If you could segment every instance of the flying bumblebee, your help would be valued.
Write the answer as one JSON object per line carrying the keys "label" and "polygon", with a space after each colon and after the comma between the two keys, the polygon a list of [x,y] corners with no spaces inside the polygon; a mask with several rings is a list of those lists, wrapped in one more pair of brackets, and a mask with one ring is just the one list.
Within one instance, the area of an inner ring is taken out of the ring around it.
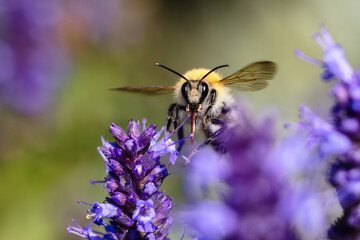
{"label": "flying bumblebee", "polygon": [[[202,68],[190,70],[183,75],[163,65],[156,63],[156,65],[168,70],[180,77],[177,83],[173,86],[126,87],[112,88],[115,90],[144,93],[152,93],[173,92],[175,103],[171,104],[168,111],[167,126],[169,132],[172,125],[174,129],[189,116],[187,120],[191,125],[191,144],[193,144],[194,134],[197,128],[202,128],[207,139],[202,145],[204,146],[214,141],[224,130],[227,126],[232,114],[232,110],[231,106],[235,103],[230,90],[233,89],[243,91],[255,91],[263,89],[268,85],[267,80],[271,80],[274,76],[276,71],[276,63],[269,61],[261,61],[250,64],[230,76],[224,78],[214,71],[230,65],[221,65],[211,69],[206,69]],[[181,126],[178,130],[179,139],[184,138],[183,129]],[[181,149],[182,145],[178,148]]]}

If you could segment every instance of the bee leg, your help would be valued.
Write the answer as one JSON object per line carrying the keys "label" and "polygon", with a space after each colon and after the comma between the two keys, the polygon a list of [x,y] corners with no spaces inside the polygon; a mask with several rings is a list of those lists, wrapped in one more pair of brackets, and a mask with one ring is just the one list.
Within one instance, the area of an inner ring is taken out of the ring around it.
{"label": "bee leg", "polygon": [[[180,140],[184,138],[184,134],[183,127],[181,127],[178,129],[177,136],[178,134],[178,139]],[[179,144],[177,150],[179,152],[181,151],[185,143],[185,141],[179,141]]]}
{"label": "bee leg", "polygon": [[207,131],[208,128],[206,120],[207,120],[209,111],[210,111],[215,103],[216,97],[216,91],[214,88],[210,93],[209,105],[204,114],[205,118],[204,116],[203,121],[204,130]]}
{"label": "bee leg", "polygon": [[[185,162],[185,167],[188,163],[189,164],[191,158],[197,153],[203,149],[208,145],[216,140],[222,134],[223,134],[226,129],[226,127],[222,127],[215,132],[207,139],[200,145],[192,151],[188,157],[186,158],[188,159],[186,163]],[[224,150],[220,150],[220,153],[223,154],[226,152]]]}
{"label": "bee leg", "polygon": [[178,126],[178,120],[177,122],[178,117],[176,116],[173,120],[173,125],[174,131]]}
{"label": "bee leg", "polygon": [[178,126],[179,112],[179,105],[176,105],[173,112],[173,119],[172,117],[173,126],[174,130],[176,130]]}
{"label": "bee leg", "polygon": [[168,115],[166,127],[166,131],[168,131],[169,133],[171,125],[174,123],[175,126],[175,120],[176,122],[175,117],[177,116],[173,116],[176,114],[175,111],[176,110],[177,113],[178,109],[177,111],[178,106],[175,102],[174,104],[171,104],[168,110]]}
{"label": "bee leg", "polygon": [[[179,111],[184,111],[185,108],[176,104],[172,104],[169,108],[168,112],[167,125],[166,129],[169,133],[170,131],[171,125],[173,125],[173,129],[175,130],[178,126],[179,120]],[[184,138],[184,134],[183,127],[180,127],[177,131],[178,139],[180,140]],[[177,150],[179,153],[183,147],[185,143],[184,141],[179,141],[179,144]]]}
{"label": "bee leg", "polygon": [[170,132],[171,122],[172,124],[171,118],[172,117],[168,116],[167,120],[166,123],[167,121],[166,126],[166,131],[169,132]]}
{"label": "bee leg", "polygon": [[208,129],[207,118],[208,120],[208,113],[209,111],[212,107],[212,105],[210,105],[205,112],[203,119],[202,118],[204,130],[207,131]]}

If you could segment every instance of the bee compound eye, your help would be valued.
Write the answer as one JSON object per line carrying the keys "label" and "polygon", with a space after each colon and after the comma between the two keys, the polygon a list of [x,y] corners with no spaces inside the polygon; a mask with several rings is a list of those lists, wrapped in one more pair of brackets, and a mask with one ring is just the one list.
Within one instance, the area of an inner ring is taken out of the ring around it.
{"label": "bee compound eye", "polygon": [[207,84],[203,82],[201,82],[201,94],[204,99],[207,95],[208,93],[208,84]]}
{"label": "bee compound eye", "polygon": [[183,84],[181,88],[182,96],[183,94],[184,98],[187,98],[188,93],[189,83],[187,82]]}

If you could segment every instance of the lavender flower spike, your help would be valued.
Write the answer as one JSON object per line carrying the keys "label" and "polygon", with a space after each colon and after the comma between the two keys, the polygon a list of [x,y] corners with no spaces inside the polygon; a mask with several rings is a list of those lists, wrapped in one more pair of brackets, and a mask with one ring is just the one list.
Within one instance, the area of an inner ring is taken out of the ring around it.
{"label": "lavender flower spike", "polygon": [[[310,136],[318,136],[322,140],[315,142],[319,147],[320,154],[335,154],[336,160],[331,166],[328,178],[330,182],[336,189],[340,204],[343,209],[343,213],[342,217],[338,219],[328,231],[328,237],[331,239],[360,239],[360,216],[359,212],[360,206],[360,149],[358,143],[360,140],[360,78],[359,71],[354,71],[348,62],[340,45],[336,44],[327,30],[321,25],[321,34],[314,34],[314,38],[324,51],[323,58],[323,66],[326,74],[323,74],[323,79],[329,76],[333,76],[339,79],[332,88],[330,92],[334,98],[335,103],[331,110],[332,123],[327,123],[314,115],[310,110],[303,106],[300,110],[304,122],[299,123],[300,128],[307,129]],[[300,54],[299,51],[295,54],[304,60],[304,55]]]}
{"label": "lavender flower spike", "polygon": [[[106,199],[107,203],[86,204],[92,206],[87,217],[93,219],[91,223],[86,227],[82,228],[74,221],[75,226],[69,226],[68,231],[81,237],[95,240],[102,239],[122,240],[125,239],[150,239],[161,240],[166,239],[171,229],[172,221],[172,217],[168,215],[173,206],[171,198],[158,190],[168,173],[166,166],[160,163],[160,158],[170,152],[170,158],[173,163],[179,154],[175,149],[175,143],[170,138],[170,134],[166,132],[164,137],[160,139],[163,129],[159,132],[155,131],[156,126],[152,125],[146,128],[143,121],[144,126],[142,130],[140,124],[141,123],[130,120],[127,133],[121,128],[113,123],[109,129],[116,141],[114,142],[107,142],[102,139],[103,145],[98,151],[104,160],[106,167],[105,187],[110,195]],[[90,228],[93,223],[100,226],[104,226],[105,232],[95,232]]]}

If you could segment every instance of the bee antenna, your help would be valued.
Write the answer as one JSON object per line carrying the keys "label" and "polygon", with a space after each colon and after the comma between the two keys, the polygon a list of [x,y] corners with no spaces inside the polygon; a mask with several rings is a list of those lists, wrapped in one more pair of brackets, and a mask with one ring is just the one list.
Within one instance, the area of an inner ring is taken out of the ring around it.
{"label": "bee antenna", "polygon": [[200,79],[199,83],[204,79],[211,73],[216,70],[220,68],[227,67],[229,67],[229,65],[227,64],[223,65],[221,65],[214,68],[207,73]]}
{"label": "bee antenna", "polygon": [[161,64],[157,63],[155,63],[156,65],[165,69],[179,76],[184,79],[188,82],[190,81],[187,79],[182,75],[174,70],[167,67]]}

